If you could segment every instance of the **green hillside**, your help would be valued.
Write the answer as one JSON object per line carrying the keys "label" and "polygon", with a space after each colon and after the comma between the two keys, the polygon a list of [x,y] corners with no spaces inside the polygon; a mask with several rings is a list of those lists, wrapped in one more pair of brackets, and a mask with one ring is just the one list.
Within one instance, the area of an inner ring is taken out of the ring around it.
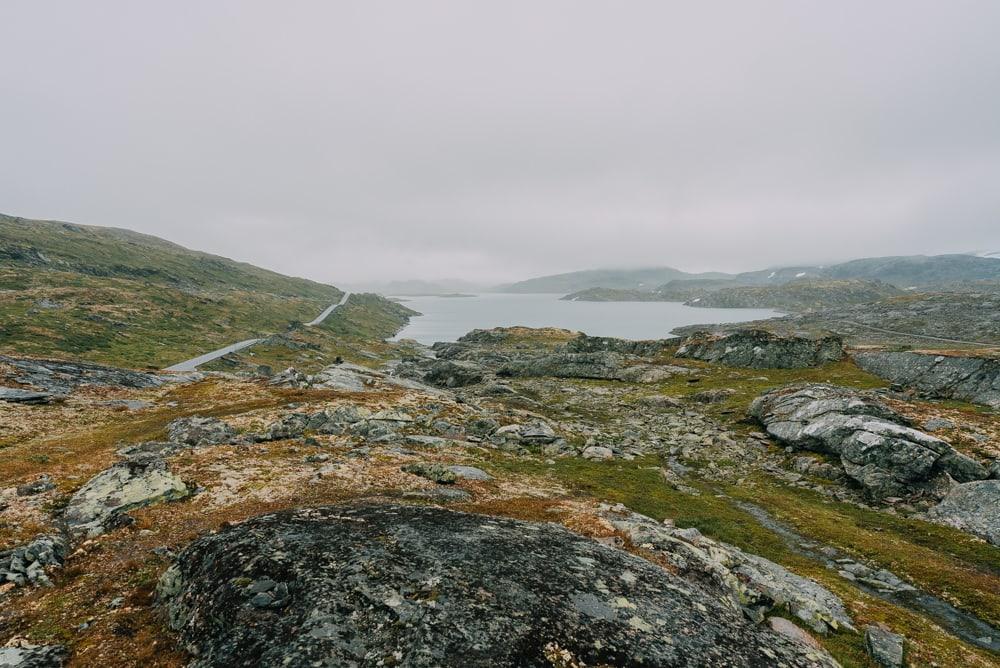
{"label": "green hillside", "polygon": [[[78,359],[124,366],[161,368],[240,340],[290,331],[298,323],[310,321],[344,294],[336,287],[283,275],[247,264],[196,251],[151,236],[124,230],[0,216],[0,354],[19,354]],[[375,296],[358,297],[326,327],[313,329],[311,347],[345,351],[346,342],[377,341],[393,334],[412,312]]]}

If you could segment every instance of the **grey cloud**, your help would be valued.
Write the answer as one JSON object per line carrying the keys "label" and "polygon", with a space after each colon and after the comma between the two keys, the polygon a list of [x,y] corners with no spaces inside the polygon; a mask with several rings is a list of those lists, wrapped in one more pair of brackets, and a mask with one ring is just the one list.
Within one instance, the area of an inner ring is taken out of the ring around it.
{"label": "grey cloud", "polygon": [[1000,5],[990,0],[923,1],[629,2],[562,1],[342,2],[59,2],[43,0],[0,5],[5,56],[0,62],[1,211],[22,215],[128,227],[277,269],[336,283],[378,279],[463,277],[495,281],[595,266],[672,265],[687,269],[749,269],[777,263],[822,262],[864,255],[1000,249],[1000,40]]}

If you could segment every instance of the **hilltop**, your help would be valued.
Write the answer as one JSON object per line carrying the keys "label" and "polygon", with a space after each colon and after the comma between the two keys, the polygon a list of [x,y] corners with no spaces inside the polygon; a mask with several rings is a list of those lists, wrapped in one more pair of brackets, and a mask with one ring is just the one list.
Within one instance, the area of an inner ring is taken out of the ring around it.
{"label": "hilltop", "polygon": [[[122,229],[0,216],[0,353],[26,353],[137,367],[160,368],[237,341],[295,330],[298,323],[308,322],[345,294],[337,287],[281,274],[249,264],[189,249],[156,237]],[[364,321],[346,325],[340,312],[307,336],[315,338],[330,329],[365,330],[372,324],[385,338],[399,329],[414,312],[380,298],[354,296],[349,310]],[[324,343],[310,340],[309,345],[323,349]]]}

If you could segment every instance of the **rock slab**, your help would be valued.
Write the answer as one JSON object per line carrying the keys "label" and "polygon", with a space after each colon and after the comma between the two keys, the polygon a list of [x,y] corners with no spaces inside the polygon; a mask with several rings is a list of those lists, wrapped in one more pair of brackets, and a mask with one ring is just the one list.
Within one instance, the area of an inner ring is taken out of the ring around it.
{"label": "rock slab", "polygon": [[301,509],[255,518],[200,539],[185,549],[160,581],[159,596],[167,609],[170,623],[195,656],[192,666],[338,666],[403,665],[417,668],[433,666],[520,666],[583,665],[648,666],[832,666],[829,656],[748,621],[738,608],[719,600],[718,593],[674,575],[641,558],[572,533],[565,528],[419,506],[373,505]]}

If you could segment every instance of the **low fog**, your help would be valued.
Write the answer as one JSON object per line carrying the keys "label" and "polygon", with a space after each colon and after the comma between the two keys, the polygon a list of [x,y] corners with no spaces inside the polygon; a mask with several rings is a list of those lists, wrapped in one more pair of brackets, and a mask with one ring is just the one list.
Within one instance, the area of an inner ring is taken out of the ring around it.
{"label": "low fog", "polygon": [[1,213],[134,229],[285,272],[335,283],[455,277],[488,283],[585,268],[670,265],[689,270],[748,270],[777,264],[820,263],[872,255],[1000,250],[1000,2],[987,1],[702,2],[418,2],[54,2],[35,0],[0,5],[4,55],[0,61]]}

